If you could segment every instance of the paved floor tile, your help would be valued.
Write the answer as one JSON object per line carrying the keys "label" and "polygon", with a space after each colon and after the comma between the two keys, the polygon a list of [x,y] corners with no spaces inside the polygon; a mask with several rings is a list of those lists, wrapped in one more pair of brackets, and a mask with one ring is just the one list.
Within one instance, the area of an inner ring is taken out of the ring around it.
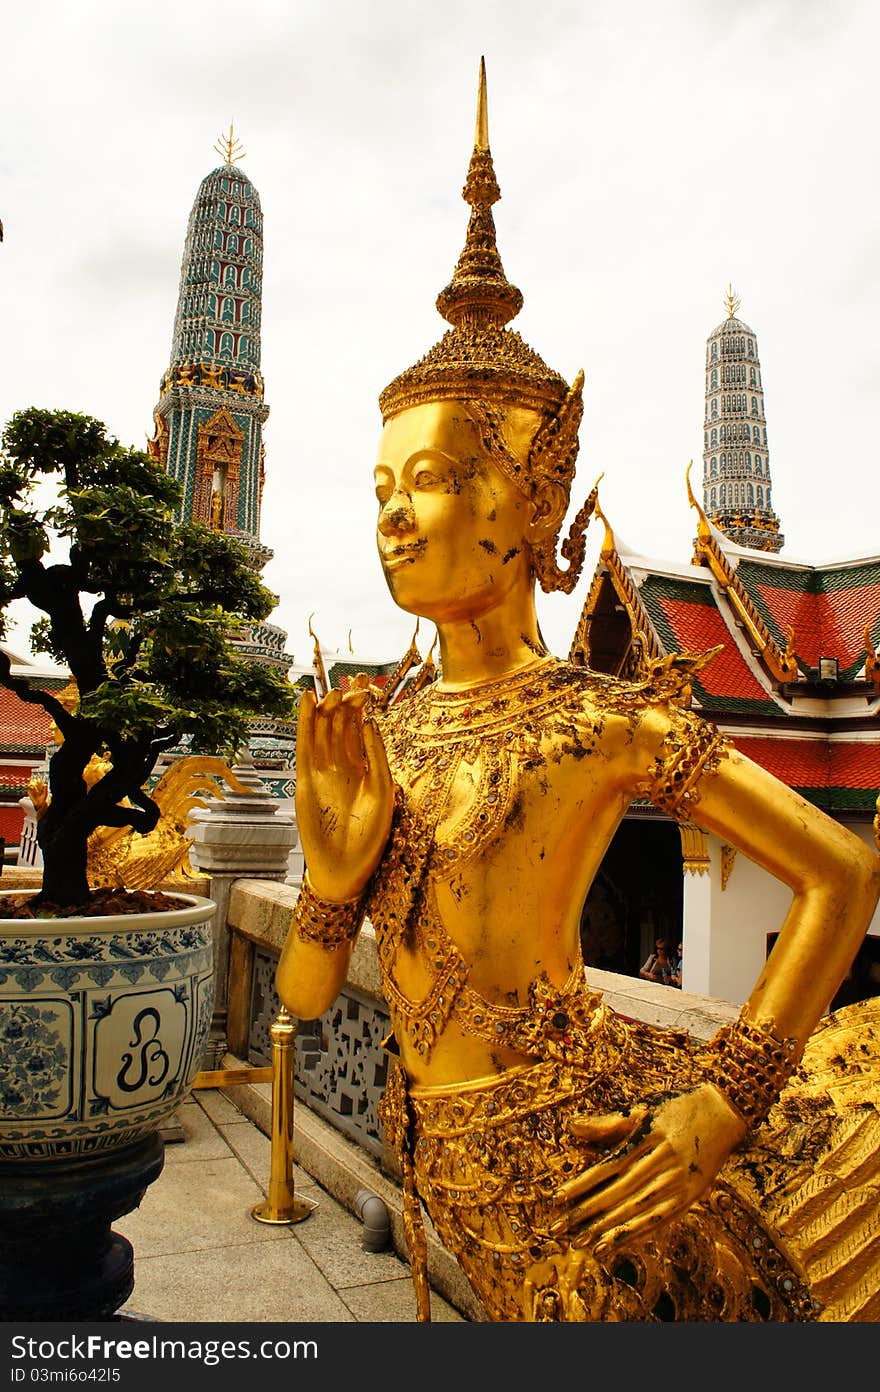
{"label": "paved floor tile", "polygon": [[[237,1124],[220,1124],[219,1132],[228,1148],[241,1162],[257,1183],[267,1191],[271,1172],[271,1140],[249,1121],[244,1126]],[[294,1164],[292,1175],[295,1195],[300,1193],[313,1200],[319,1197],[318,1187],[312,1177],[298,1165]]]}
{"label": "paved floor tile", "polygon": [[230,1152],[225,1141],[210,1118],[198,1103],[190,1101],[179,1107],[174,1115],[183,1134],[183,1139],[165,1145],[165,1167],[178,1163],[227,1158]]}
{"label": "paved floor tile", "polygon": [[[271,1140],[215,1090],[200,1090],[175,1113],[185,1140],[166,1146],[166,1166],[146,1192],[141,1207],[112,1225],[132,1242],[135,1255],[135,1288],[123,1311],[143,1320],[166,1322],[415,1322],[415,1300],[409,1267],[390,1246],[379,1253],[364,1250],[362,1221],[298,1166],[294,1166],[294,1194],[315,1207],[304,1220],[293,1224],[263,1224],[252,1217],[253,1208],[265,1199],[270,1181]],[[435,1322],[462,1322],[462,1314],[432,1291],[432,1314]]]}
{"label": "paved floor tile", "polygon": [[410,1279],[408,1265],[400,1259],[392,1247],[379,1252],[366,1251],[363,1246],[363,1225],[358,1217],[326,1196],[319,1195],[318,1207],[308,1220],[297,1226],[297,1238],[335,1289],[357,1285],[387,1282],[402,1278]]}
{"label": "paved floor tile", "polygon": [[238,1161],[227,1151],[228,1158],[188,1163],[167,1164],[161,1175],[147,1190],[139,1209],[119,1219],[113,1226],[131,1241],[137,1255],[146,1256],[268,1243],[286,1236],[287,1228],[258,1223],[251,1216],[252,1208],[263,1200],[264,1194]]}
{"label": "paved floor tile", "polygon": [[[408,1273],[406,1279],[394,1280],[372,1285],[347,1288],[338,1292],[356,1320],[361,1323],[416,1322],[415,1293]],[[431,1297],[432,1323],[465,1322],[460,1314],[433,1291]]]}
{"label": "paved floor tile", "polygon": [[212,1088],[198,1089],[192,1097],[218,1127],[225,1125],[237,1123],[250,1125],[249,1119],[238,1109],[222,1089]]}
{"label": "paved floor tile", "polygon": [[281,1241],[241,1247],[223,1247],[207,1251],[135,1258],[135,1287],[126,1307],[149,1319],[173,1322],[352,1322],[356,1317],[348,1306],[324,1280],[302,1248],[290,1238],[287,1230],[280,1230]]}

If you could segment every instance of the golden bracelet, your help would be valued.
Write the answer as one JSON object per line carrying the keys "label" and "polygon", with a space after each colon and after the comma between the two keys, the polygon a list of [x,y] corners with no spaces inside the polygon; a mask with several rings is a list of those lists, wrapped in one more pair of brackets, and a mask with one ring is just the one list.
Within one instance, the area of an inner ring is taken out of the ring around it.
{"label": "golden bracelet", "polygon": [[708,1046],[707,1080],[715,1084],[738,1113],[751,1127],[765,1118],[800,1061],[802,1049],[795,1038],[779,1039],[769,1024],[760,1024],[741,1014],[736,1023],[720,1028]]}
{"label": "golden bracelet", "polygon": [[355,939],[365,916],[363,895],[354,900],[339,902],[325,900],[316,894],[306,872],[294,910],[294,923],[300,937],[319,944],[328,950],[334,950]]}

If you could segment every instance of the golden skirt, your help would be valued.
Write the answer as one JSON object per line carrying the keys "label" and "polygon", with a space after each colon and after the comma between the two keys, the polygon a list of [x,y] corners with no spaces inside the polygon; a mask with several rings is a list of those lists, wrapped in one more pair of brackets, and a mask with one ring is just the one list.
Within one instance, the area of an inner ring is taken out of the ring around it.
{"label": "golden skirt", "polygon": [[799,1068],[768,1117],[729,1159],[706,1197],[653,1235],[616,1249],[603,1266],[587,1251],[549,1233],[558,1212],[552,1197],[563,1180],[601,1158],[602,1153],[571,1135],[568,1123],[574,1117],[624,1110],[635,1102],[656,1102],[698,1080],[702,1047],[678,1033],[624,1021],[601,1005],[592,1023],[589,1057],[575,1047],[575,1061],[560,1057],[449,1088],[389,1087],[384,1106],[386,1128],[404,1147],[406,1166],[440,1238],[457,1259],[491,1321],[749,1321],[872,1320],[880,1318],[880,1244],[877,1240],[880,1123],[877,1112],[880,1051],[880,1000],[848,1008],[821,1022]]}

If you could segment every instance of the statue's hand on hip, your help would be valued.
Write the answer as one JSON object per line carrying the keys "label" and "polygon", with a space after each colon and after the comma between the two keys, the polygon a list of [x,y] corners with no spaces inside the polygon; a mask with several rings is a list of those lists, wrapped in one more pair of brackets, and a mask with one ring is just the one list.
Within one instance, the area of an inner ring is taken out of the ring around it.
{"label": "statue's hand on hip", "polygon": [[344,694],[334,688],[319,703],[312,691],[306,691],[301,699],[297,735],[297,759],[296,816],[306,866],[312,887],[321,898],[341,902],[359,897],[379,863],[389,835],[394,802],[394,786],[380,733],[370,710],[370,690],[360,687]]}
{"label": "statue's hand on hip", "polygon": [[645,1106],[633,1108],[630,1113],[571,1120],[571,1133],[593,1145],[616,1147],[611,1155],[563,1183],[555,1197],[566,1210],[551,1228],[552,1235],[572,1234],[572,1246],[592,1248],[597,1258],[606,1259],[620,1243],[647,1235],[682,1214],[710,1188],[721,1166],[746,1132],[746,1125],[714,1086],[708,1083],[669,1098],[654,1110]]}

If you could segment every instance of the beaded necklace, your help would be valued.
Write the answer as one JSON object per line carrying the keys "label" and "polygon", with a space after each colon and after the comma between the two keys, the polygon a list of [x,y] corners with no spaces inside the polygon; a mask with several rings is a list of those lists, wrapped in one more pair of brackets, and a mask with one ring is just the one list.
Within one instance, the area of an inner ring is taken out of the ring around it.
{"label": "beaded necklace", "polygon": [[[389,847],[374,880],[367,910],[375,930],[386,999],[419,1053],[427,1059],[452,1015],[465,1032],[522,1052],[530,1030],[530,1007],[496,1006],[468,985],[469,965],[445,928],[437,901],[436,886],[455,877],[509,827],[522,775],[567,755],[581,759],[593,753],[601,741],[609,715],[635,717],[648,704],[680,698],[684,677],[667,663],[643,682],[625,682],[544,657],[508,677],[460,691],[445,691],[433,685],[395,703],[379,717],[391,771],[399,790]],[[650,798],[672,814],[690,811],[700,774],[720,759],[724,743],[712,725],[679,708],[671,717],[669,735],[641,786]],[[431,973],[431,986],[420,1001],[412,1001],[398,985],[394,973],[396,951],[401,944],[418,954]],[[563,990],[573,989],[577,971]]]}
{"label": "beaded necklace", "polygon": [[[527,1039],[532,1042],[531,1007],[501,1006],[488,1001],[468,985],[469,966],[444,926],[436,901],[436,883],[451,878],[482,851],[506,825],[515,793],[517,765],[526,768],[542,763],[541,738],[562,719],[573,736],[571,700],[585,684],[581,673],[573,686],[571,671],[553,657],[542,658],[509,677],[462,691],[427,689],[394,705],[382,718],[382,731],[392,773],[407,797],[399,796],[389,850],[375,881],[369,911],[376,933],[385,994],[393,1014],[401,1019],[412,1044],[426,1060],[453,1014],[464,1032],[521,1051]],[[401,942],[416,950],[431,972],[432,983],[420,1001],[412,1001],[398,986],[394,973],[395,950]],[[583,975],[579,962],[564,990],[569,991]]]}

